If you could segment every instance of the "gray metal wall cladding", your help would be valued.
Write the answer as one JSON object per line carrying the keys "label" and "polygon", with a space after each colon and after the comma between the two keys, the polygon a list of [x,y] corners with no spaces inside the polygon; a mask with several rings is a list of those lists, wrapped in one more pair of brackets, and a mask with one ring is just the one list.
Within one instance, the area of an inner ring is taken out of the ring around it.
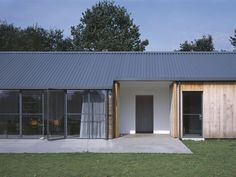
{"label": "gray metal wall cladding", "polygon": [[236,81],[236,53],[198,52],[125,52],[0,52],[0,89],[46,89],[50,88],[63,89],[110,89],[114,80],[146,80],[153,81],[157,80],[174,81]]}

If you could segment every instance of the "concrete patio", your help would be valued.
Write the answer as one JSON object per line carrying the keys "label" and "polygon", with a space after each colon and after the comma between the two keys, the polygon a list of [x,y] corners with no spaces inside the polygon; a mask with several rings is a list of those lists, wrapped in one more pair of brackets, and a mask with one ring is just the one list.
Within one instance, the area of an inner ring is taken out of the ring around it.
{"label": "concrete patio", "polygon": [[66,139],[50,141],[46,140],[36,139],[0,139],[0,153],[62,153],[83,152],[106,153],[193,153],[178,139],[173,138],[167,135],[142,134],[137,134],[135,135],[128,135],[118,138],[110,140],[93,139]]}

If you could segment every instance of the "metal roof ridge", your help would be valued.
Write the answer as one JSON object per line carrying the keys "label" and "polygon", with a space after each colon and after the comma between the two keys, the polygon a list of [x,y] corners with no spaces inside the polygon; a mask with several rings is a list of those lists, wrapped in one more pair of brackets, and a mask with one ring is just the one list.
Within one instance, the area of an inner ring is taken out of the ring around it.
{"label": "metal roof ridge", "polygon": [[0,54],[161,54],[183,54],[236,54],[236,52],[234,51],[226,51],[222,52],[216,51],[179,51],[0,51]]}

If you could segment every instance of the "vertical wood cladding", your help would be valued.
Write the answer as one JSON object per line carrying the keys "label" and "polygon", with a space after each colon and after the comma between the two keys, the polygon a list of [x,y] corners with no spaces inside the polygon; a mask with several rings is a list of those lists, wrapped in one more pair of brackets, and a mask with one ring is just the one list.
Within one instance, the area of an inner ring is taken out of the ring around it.
{"label": "vertical wood cladding", "polygon": [[203,138],[236,138],[236,83],[234,82],[185,82],[181,84],[181,91],[203,91]]}

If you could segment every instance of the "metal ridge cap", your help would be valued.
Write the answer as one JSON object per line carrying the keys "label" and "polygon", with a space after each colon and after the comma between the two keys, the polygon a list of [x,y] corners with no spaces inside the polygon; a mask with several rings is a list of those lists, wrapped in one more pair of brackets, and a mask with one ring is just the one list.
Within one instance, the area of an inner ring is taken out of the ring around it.
{"label": "metal ridge cap", "polygon": [[236,52],[232,51],[226,52],[208,51],[189,51],[191,52],[183,51],[0,51],[0,54],[191,54],[189,55],[194,54],[236,54]]}

